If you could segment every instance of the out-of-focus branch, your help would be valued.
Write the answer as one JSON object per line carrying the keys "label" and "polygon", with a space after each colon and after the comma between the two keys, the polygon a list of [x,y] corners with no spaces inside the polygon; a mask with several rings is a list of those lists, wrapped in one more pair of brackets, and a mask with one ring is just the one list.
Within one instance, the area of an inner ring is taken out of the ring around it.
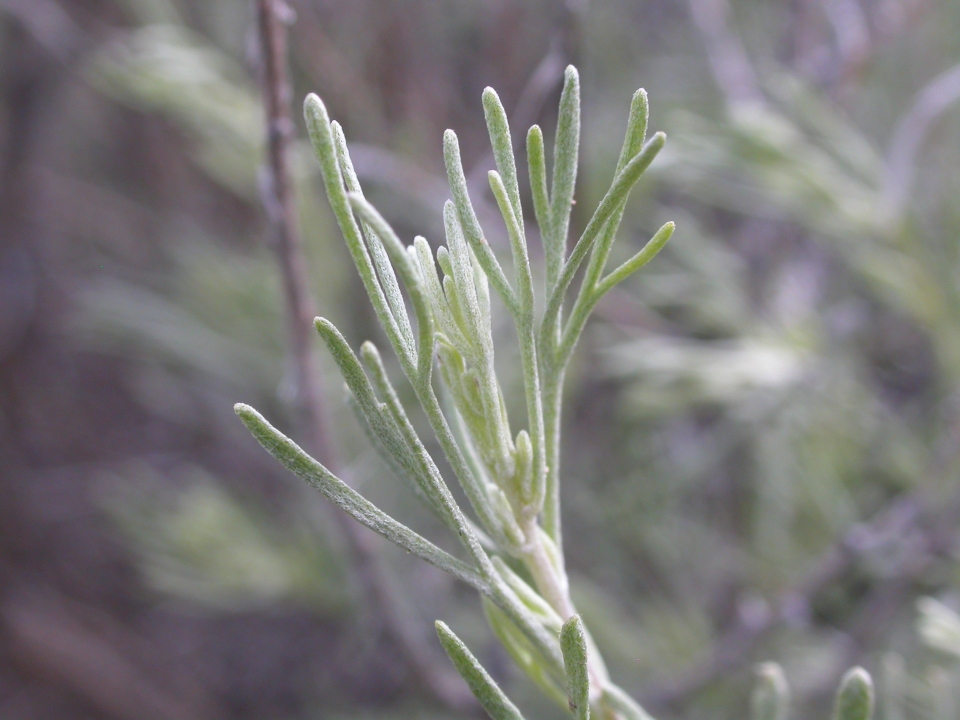
{"label": "out-of-focus branch", "polygon": [[885,201],[897,216],[901,214],[910,194],[915,179],[917,156],[924,139],[931,126],[943,112],[960,99],[960,64],[957,64],[934,79],[919,92],[913,105],[899,122],[890,143],[884,177],[883,194]]}
{"label": "out-of-focus branch", "polygon": [[86,41],[85,33],[60,6],[55,0],[0,0],[0,10],[5,11],[17,18],[45,50],[62,62],[69,62]]}
{"label": "out-of-focus branch", "polygon": [[731,29],[729,23],[731,11],[727,0],[687,0],[691,15],[703,38],[710,66],[717,83],[729,103],[748,101],[762,101],[763,97],[754,71],[741,40]]}
{"label": "out-of-focus branch", "polygon": [[562,83],[566,63],[561,39],[558,35],[551,39],[550,49],[534,70],[520,94],[512,115],[514,125],[517,131],[513,139],[514,151],[522,151],[526,136],[526,129],[535,122],[551,92]]}
{"label": "out-of-focus branch", "polygon": [[871,38],[868,21],[864,10],[856,0],[820,0],[820,5],[832,29],[836,42],[839,65],[838,79],[842,80],[851,76],[865,63],[874,49]]}
{"label": "out-of-focus branch", "polygon": [[386,149],[368,144],[350,142],[349,146],[350,154],[359,178],[384,185],[413,199],[427,211],[435,213],[450,196],[449,187],[443,178]]}
{"label": "out-of-focus branch", "polygon": [[84,623],[76,607],[50,590],[19,589],[8,594],[0,607],[0,620],[14,657],[29,672],[67,688],[81,697],[105,716],[119,720],[198,720],[219,717],[220,713],[214,700],[185,676],[158,677],[157,658],[143,657],[150,652],[108,617],[94,611],[96,623]]}
{"label": "out-of-focus branch", "polygon": [[303,66],[313,84],[325,89],[325,102],[328,95],[336,106],[343,109],[349,122],[345,123],[352,133],[358,133],[365,137],[382,138],[384,130],[384,121],[382,109],[363,74],[357,71],[324,30],[317,4],[308,0],[294,0],[297,14],[297,23],[293,29],[294,51],[300,54]]}
{"label": "out-of-focus branch", "polygon": [[[890,598],[900,598],[909,588],[910,583],[925,572],[934,558],[950,558],[956,535],[954,529],[960,513],[960,496],[936,504],[918,492],[894,499],[868,523],[857,525],[841,537],[798,584],[782,593],[767,613],[739,613],[735,621],[714,644],[711,652],[701,661],[668,682],[656,683],[640,694],[645,706],[655,710],[674,706],[723,676],[743,667],[753,660],[753,650],[768,633],[780,626],[807,622],[810,608],[818,596],[831,585],[849,574],[854,567],[878,551],[896,544],[900,556],[896,565],[878,578],[870,602],[885,612],[897,603]],[[854,661],[857,650],[868,645],[865,639],[878,631],[873,615],[863,613],[871,622],[855,622],[848,632],[846,646],[838,670]]]}
{"label": "out-of-focus branch", "polygon": [[[306,446],[330,467],[336,468],[338,464],[326,430],[326,412],[312,348],[314,305],[308,289],[306,263],[300,235],[298,214],[290,166],[290,157],[294,131],[290,108],[292,95],[287,69],[287,24],[293,20],[293,13],[283,0],[257,0],[257,14],[262,64],[262,80],[267,119],[268,163],[262,184],[263,200],[271,226],[271,243],[280,267],[286,302],[290,352],[295,390],[293,399],[299,426],[306,438]],[[338,511],[334,515],[342,535],[349,544],[357,575],[373,611],[371,615],[381,621],[424,686],[442,703],[460,710],[477,707],[471,695],[455,672],[440,663],[422,635],[400,614],[399,605],[392,596],[396,592],[374,546],[374,536]]]}

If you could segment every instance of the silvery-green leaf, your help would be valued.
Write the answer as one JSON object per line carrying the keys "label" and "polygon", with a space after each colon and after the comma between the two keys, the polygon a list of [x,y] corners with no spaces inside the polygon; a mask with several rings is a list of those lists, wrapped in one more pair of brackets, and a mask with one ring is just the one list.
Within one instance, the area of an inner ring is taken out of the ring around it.
{"label": "silvery-green leaf", "polygon": [[789,687],[781,667],[777,663],[767,662],[757,665],[755,669],[756,679],[755,686],[751,695],[751,720],[786,720],[789,707]]}
{"label": "silvery-green leaf", "polygon": [[441,644],[461,676],[467,683],[474,695],[493,720],[523,720],[522,714],[503,692],[461,640],[442,622],[438,620],[435,625]]}
{"label": "silvery-green leaf", "polygon": [[873,714],[874,698],[874,691],[872,679],[867,671],[860,667],[854,667],[847,672],[842,680],[835,700],[833,720],[871,720]]}
{"label": "silvery-green leaf", "polygon": [[578,720],[589,720],[590,714],[590,691],[587,646],[582,620],[578,615],[574,615],[564,623],[560,635],[560,644],[563,655],[567,679],[568,701],[569,707]]}
{"label": "silvery-green leaf", "polygon": [[302,450],[298,445],[274,428],[252,407],[238,403],[234,410],[259,443],[289,470],[322,493],[359,522],[403,548],[485,593],[489,591],[488,583],[471,567],[437,547],[424,538],[386,514],[335,476],[325,467]]}

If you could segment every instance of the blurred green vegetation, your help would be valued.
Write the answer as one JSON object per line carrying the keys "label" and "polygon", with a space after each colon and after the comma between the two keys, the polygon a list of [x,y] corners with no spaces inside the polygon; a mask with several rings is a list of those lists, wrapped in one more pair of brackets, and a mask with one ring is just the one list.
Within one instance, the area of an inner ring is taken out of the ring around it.
{"label": "blurred green vegetation", "polygon": [[[660,718],[734,718],[747,711],[752,664],[773,659],[783,664],[798,714],[825,713],[842,671],[857,662],[874,673],[883,720],[956,718],[960,492],[960,138],[959,3],[918,0],[732,0],[455,3],[298,0],[290,38],[296,114],[305,92],[317,91],[344,125],[367,192],[406,239],[419,231],[436,243],[443,198],[440,133],[453,126],[480,179],[489,165],[479,92],[494,85],[517,122],[551,125],[563,64],[574,61],[583,76],[584,124],[578,206],[590,212],[610,178],[632,91],[644,85],[651,97],[651,129],[667,131],[670,141],[627,209],[618,250],[626,259],[666,218],[677,220],[677,233],[656,261],[601,303],[569,379],[562,477],[567,553],[578,605],[619,682]],[[241,2],[0,3],[4,159],[3,280],[4,446],[10,452],[11,501],[3,512],[2,567],[11,587],[40,582],[113,615],[117,623],[156,642],[157,664],[188,656],[215,709],[207,717],[454,716],[433,701],[363,600],[362,578],[326,508],[262,458],[231,412],[233,401],[251,402],[292,427],[281,286],[260,207],[264,134],[250,6]],[[495,646],[473,595],[383,544],[376,545],[403,626],[431,643],[432,619],[439,616],[469,643],[530,717],[558,716]],[[316,304],[356,343],[377,333],[320,189],[316,163],[301,142],[293,156],[299,208]],[[343,404],[332,362],[321,363],[334,438],[353,486],[434,540],[440,530],[377,458]],[[134,579],[97,580],[98,541],[57,535],[41,510],[63,491],[50,468],[73,468],[85,511],[72,520],[111,537]],[[55,680],[69,690],[42,715],[20,670],[0,671],[0,715],[14,717],[111,717],[79,681]],[[54,557],[75,542],[83,581],[31,554],[48,535]],[[184,616],[204,641],[188,651],[169,639]],[[229,621],[255,640],[237,650],[216,628]],[[518,374],[514,356],[499,356],[504,374]],[[293,630],[257,626],[281,615]],[[510,412],[522,416],[522,397],[509,392]]]}

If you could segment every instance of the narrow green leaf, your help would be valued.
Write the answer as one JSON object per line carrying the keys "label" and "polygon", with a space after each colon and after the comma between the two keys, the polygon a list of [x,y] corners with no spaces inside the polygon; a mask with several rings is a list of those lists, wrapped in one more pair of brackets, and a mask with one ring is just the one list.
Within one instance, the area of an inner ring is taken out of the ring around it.
{"label": "narrow green leaf", "polygon": [[[621,222],[626,205],[626,196],[606,222],[591,250],[589,263],[577,299],[578,304],[588,300],[598,284]],[[647,126],[648,114],[647,98],[644,89],[639,89],[634,95],[630,109],[625,136],[614,174],[614,179],[623,169],[642,149]],[[577,306],[571,314],[576,314],[578,310]]]}
{"label": "narrow green leaf", "polygon": [[642,267],[655,257],[671,237],[675,229],[675,224],[671,221],[664,224],[646,244],[640,251],[613,271],[599,283],[593,297],[598,299],[611,289]]}
{"label": "narrow green leaf", "polygon": [[[367,222],[360,221],[360,226],[375,269],[393,317],[403,338],[406,352],[411,357],[415,345],[413,335],[406,308],[394,271],[382,241]],[[350,156],[343,130],[338,121],[332,121],[330,125],[348,196],[352,194],[364,196]]]}
{"label": "narrow green leaf", "polygon": [[834,720],[871,720],[874,706],[874,689],[872,680],[868,672],[861,667],[854,667],[847,672],[842,680],[836,697],[833,716]]}
{"label": "narrow green leaf", "polygon": [[404,440],[397,427],[385,413],[387,406],[379,402],[370,381],[349,345],[334,325],[324,318],[316,318],[315,327],[335,361],[348,388],[355,399],[372,432],[376,434],[389,452],[396,456],[398,462],[412,475],[416,475],[417,471],[416,459],[411,449]]}
{"label": "narrow green leaf", "polygon": [[423,504],[442,519],[442,513],[439,508],[435,507],[421,485],[417,477],[416,471],[409,468],[388,448],[381,438],[372,428],[352,393],[347,392],[347,403],[367,438],[381,459],[408,487]]}
{"label": "narrow green leaf", "polygon": [[488,87],[483,90],[482,100],[489,136],[494,154],[495,162],[510,201],[515,216],[522,221],[522,214],[515,161],[507,116],[499,97],[493,88]]}
{"label": "narrow green leaf", "polygon": [[534,480],[535,471],[534,464],[534,450],[529,435],[526,430],[520,430],[517,435],[515,443],[516,453],[516,469],[515,476],[517,481],[515,490],[524,506],[529,506],[538,500]]}
{"label": "narrow green leaf", "polygon": [[502,180],[496,171],[490,171],[489,176],[490,185],[507,225],[517,277],[520,307],[514,318],[520,346],[525,395],[530,433],[533,437],[530,483],[522,494],[524,503],[534,515],[539,513],[545,496],[546,476],[547,471],[544,452],[544,428],[534,321],[534,299],[532,275],[521,219],[514,215]]}
{"label": "narrow green leaf", "polygon": [[412,478],[418,488],[428,501],[428,504],[445,524],[455,532],[459,531],[456,516],[456,504],[447,487],[432,457],[426,449],[412,425],[387,374],[378,350],[374,344],[368,341],[361,346],[361,356],[380,395],[385,400],[386,410],[396,426],[400,435],[405,441],[416,463],[416,470]]}
{"label": "narrow green leaf", "polygon": [[640,251],[613,271],[590,292],[584,288],[577,300],[561,339],[556,355],[558,364],[562,366],[568,361],[590,314],[605,294],[653,259],[672,236],[676,225],[672,222],[668,222],[659,229]]}
{"label": "narrow green leaf", "polygon": [[579,76],[575,68],[571,65],[566,68],[564,76],[564,85],[560,100],[557,130],[555,141],[553,175],[550,196],[550,234],[551,252],[563,259],[565,255],[570,216],[575,189],[577,170],[580,132],[580,99]]}
{"label": "narrow green leaf", "polygon": [[397,355],[402,358],[409,354],[409,349],[377,277],[371,259],[361,235],[361,231],[348,201],[336,145],[327,110],[319,97],[311,92],[305,100],[304,109],[305,120],[312,146],[319,161],[327,196],[352,258],[379,320]]}
{"label": "narrow green leaf", "polygon": [[409,295],[418,324],[417,365],[417,376],[420,382],[429,382],[433,361],[434,334],[432,313],[427,298],[425,284],[406,249],[393,230],[376,209],[359,194],[349,193],[348,199],[352,206],[383,242],[390,259],[400,274]]}
{"label": "narrow green leaf", "polygon": [[261,445],[289,470],[319,491],[362,524],[401,547],[474,587],[485,594],[490,592],[489,584],[471,567],[437,547],[424,538],[386,514],[334,475],[325,467],[302,450],[298,445],[274,428],[252,407],[238,403],[234,408],[240,419]]}
{"label": "narrow green leaf", "polygon": [[431,249],[426,239],[418,235],[413,242],[419,264],[421,277],[423,278],[425,289],[433,310],[435,330],[449,336],[461,335],[459,326],[454,322],[439,278]]}
{"label": "narrow green leaf", "polygon": [[523,720],[522,714],[503,692],[463,642],[443,622],[438,620],[435,625],[441,644],[461,676],[467,683],[474,695],[493,720]]}
{"label": "narrow green leaf", "polygon": [[481,266],[511,314],[516,314],[518,307],[516,296],[494,254],[484,236],[469,196],[466,180],[461,160],[458,140],[456,135],[451,129],[444,132],[443,142],[445,165],[455,207],[467,241],[473,250]]}
{"label": "narrow green leaf", "polygon": [[751,720],[786,720],[789,708],[789,687],[781,667],[777,663],[768,662],[757,665],[755,669],[756,683],[751,696]]}
{"label": "narrow green leaf", "polygon": [[624,141],[615,171],[615,176],[620,173],[629,161],[639,153],[643,146],[647,129],[649,112],[647,92],[641,87],[635,93],[632,99]]}
{"label": "narrow green leaf", "polygon": [[579,615],[574,615],[565,622],[560,633],[560,645],[564,660],[564,664],[567,677],[568,701],[570,709],[578,720],[589,720],[590,714],[590,698],[589,675],[587,653],[587,645],[582,621]]}
{"label": "narrow green leaf", "polygon": [[544,250],[547,263],[547,288],[551,287],[558,277],[562,263],[562,257],[553,251],[548,239],[550,217],[549,210],[550,204],[547,187],[544,142],[541,128],[534,124],[529,130],[527,136],[527,147],[528,169],[535,216],[544,245]]}
{"label": "narrow green leaf", "polygon": [[484,327],[486,318],[482,317],[474,279],[473,262],[466,242],[460,217],[452,202],[446,201],[443,211],[443,218],[451,271],[457,298],[466,325],[464,330],[468,340],[474,342],[480,349],[484,344]]}
{"label": "narrow green leaf", "polygon": [[515,209],[509,197],[509,189],[505,187],[503,179],[496,171],[491,170],[488,174],[489,184],[505,221],[511,246],[517,279],[520,305],[520,313],[517,319],[518,323],[525,324],[532,322],[533,305],[534,299],[533,294],[532,277],[524,232],[522,225],[522,217]]}

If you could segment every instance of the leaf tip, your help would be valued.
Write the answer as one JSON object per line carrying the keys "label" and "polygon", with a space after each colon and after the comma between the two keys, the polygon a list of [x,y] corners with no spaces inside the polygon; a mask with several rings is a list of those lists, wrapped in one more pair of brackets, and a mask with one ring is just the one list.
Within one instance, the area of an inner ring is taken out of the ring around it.
{"label": "leaf tip", "polygon": [[840,684],[835,701],[834,720],[870,720],[873,714],[874,702],[874,688],[871,676],[864,668],[857,666],[847,671]]}
{"label": "leaf tip", "polygon": [[304,100],[304,114],[308,122],[318,122],[329,123],[328,115],[324,103],[316,93],[309,93]]}
{"label": "leaf tip", "polygon": [[373,342],[366,340],[361,344],[360,351],[360,356],[368,366],[372,364],[380,364],[380,357],[378,349]]}
{"label": "leaf tip", "polygon": [[314,320],[314,326],[316,330],[325,340],[332,335],[337,333],[336,327],[328,319],[321,317],[316,317]]}
{"label": "leaf tip", "polygon": [[787,716],[789,707],[789,686],[781,666],[774,662],[764,662],[755,666],[754,670],[756,681],[750,700],[751,710],[751,720],[785,720]]}
{"label": "leaf tip", "polygon": [[255,428],[260,424],[265,422],[263,418],[253,407],[243,403],[236,403],[234,406],[234,411],[246,427],[256,435]]}

